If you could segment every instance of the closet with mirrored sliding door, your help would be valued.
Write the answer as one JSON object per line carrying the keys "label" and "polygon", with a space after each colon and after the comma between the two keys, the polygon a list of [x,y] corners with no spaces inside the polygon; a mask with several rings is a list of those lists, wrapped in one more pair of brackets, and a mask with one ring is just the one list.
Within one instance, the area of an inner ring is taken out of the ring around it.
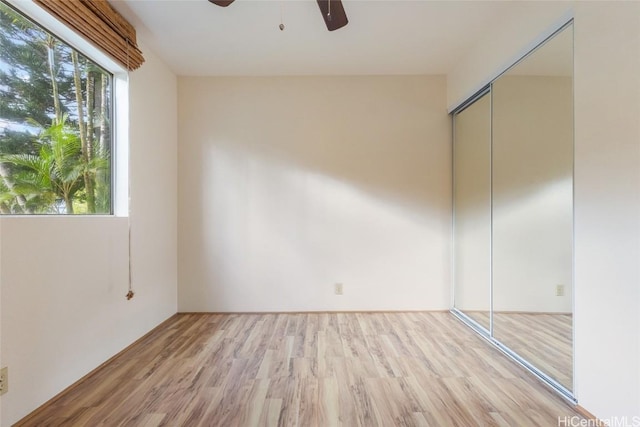
{"label": "closet with mirrored sliding door", "polygon": [[573,401],[573,53],[573,24],[569,22],[496,78],[480,92],[453,111],[453,199],[454,203],[453,288],[453,313],[496,346],[530,370],[567,398]]}

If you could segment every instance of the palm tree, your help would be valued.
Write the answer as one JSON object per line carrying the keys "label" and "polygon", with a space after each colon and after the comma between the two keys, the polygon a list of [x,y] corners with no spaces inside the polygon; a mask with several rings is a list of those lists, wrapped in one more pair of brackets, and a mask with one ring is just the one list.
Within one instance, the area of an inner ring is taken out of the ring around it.
{"label": "palm tree", "polygon": [[84,176],[88,173],[94,175],[100,171],[108,168],[108,162],[104,155],[96,156],[87,162],[82,154],[82,147],[78,132],[66,124],[67,117],[63,116],[60,121],[54,119],[53,124],[40,132],[37,143],[39,147],[37,155],[29,154],[15,154],[0,156],[0,162],[8,163],[16,166],[19,171],[12,176],[15,182],[13,192],[39,205],[36,211],[42,213],[55,211],[60,214],[58,205],[64,204],[64,212],[68,214],[74,214],[74,199],[83,197],[84,185]]}
{"label": "palm tree", "polygon": [[[0,67],[0,109],[3,119],[29,129],[28,131],[0,131],[0,213],[109,213],[111,209],[110,131],[109,98],[111,92],[109,75],[98,66],[56,38],[3,4],[0,0],[0,58],[8,67]],[[54,122],[47,130],[33,121],[41,123]],[[36,138],[31,125],[42,130]],[[82,176],[80,181],[76,176],[79,170]]]}

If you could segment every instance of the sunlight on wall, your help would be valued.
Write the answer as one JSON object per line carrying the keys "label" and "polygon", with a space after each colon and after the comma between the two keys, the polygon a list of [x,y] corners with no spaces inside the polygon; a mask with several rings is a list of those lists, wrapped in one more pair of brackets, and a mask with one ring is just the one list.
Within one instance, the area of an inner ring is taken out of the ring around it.
{"label": "sunlight on wall", "polygon": [[[441,239],[438,230],[430,230],[429,216],[397,203],[386,201],[337,179],[284,164],[228,151],[216,145],[207,147],[208,153],[203,153],[204,179],[209,185],[203,195],[204,218],[216,217],[215,223],[203,223],[203,261],[207,260],[207,270],[221,285],[214,296],[217,300],[228,298],[230,303],[240,303],[243,298],[267,299],[276,288],[284,295],[295,295],[306,304],[332,297],[334,282],[345,282],[344,303],[355,303],[353,297],[367,291],[368,282],[384,282],[391,290],[399,283],[427,281],[425,255],[430,254],[430,242]],[[309,292],[306,284],[311,282],[319,285]],[[287,304],[287,309],[296,310],[297,306]],[[422,275],[406,274],[420,270]],[[220,211],[217,206],[226,206]]]}
{"label": "sunlight on wall", "polygon": [[[180,277],[180,311],[270,311],[447,309],[448,303],[450,212],[450,124],[444,109],[444,81],[438,77],[187,78],[180,79]],[[334,295],[334,284],[343,283],[344,295]]]}

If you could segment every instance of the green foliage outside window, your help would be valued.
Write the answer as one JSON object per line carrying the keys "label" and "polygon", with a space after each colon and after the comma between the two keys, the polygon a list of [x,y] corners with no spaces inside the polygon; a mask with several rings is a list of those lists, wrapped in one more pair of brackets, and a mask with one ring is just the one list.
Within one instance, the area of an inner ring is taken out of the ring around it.
{"label": "green foliage outside window", "polygon": [[0,214],[111,214],[111,142],[112,76],[96,64],[4,3],[0,2]]}

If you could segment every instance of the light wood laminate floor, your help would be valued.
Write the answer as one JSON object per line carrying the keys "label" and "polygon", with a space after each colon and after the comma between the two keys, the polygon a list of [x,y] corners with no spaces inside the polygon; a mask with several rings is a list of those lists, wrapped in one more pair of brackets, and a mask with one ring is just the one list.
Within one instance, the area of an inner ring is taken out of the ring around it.
{"label": "light wood laminate floor", "polygon": [[402,426],[557,426],[558,417],[580,416],[574,409],[448,313],[410,313],[236,314],[186,314],[176,315],[113,360],[21,422],[18,426],[314,426],[383,427]]}
{"label": "light wood laminate floor", "polygon": [[[494,317],[494,336],[505,345],[571,391],[573,385],[573,355],[572,326],[573,320],[571,314],[557,313],[501,312],[495,312]],[[489,325],[489,312],[472,311],[464,313],[482,325]]]}

